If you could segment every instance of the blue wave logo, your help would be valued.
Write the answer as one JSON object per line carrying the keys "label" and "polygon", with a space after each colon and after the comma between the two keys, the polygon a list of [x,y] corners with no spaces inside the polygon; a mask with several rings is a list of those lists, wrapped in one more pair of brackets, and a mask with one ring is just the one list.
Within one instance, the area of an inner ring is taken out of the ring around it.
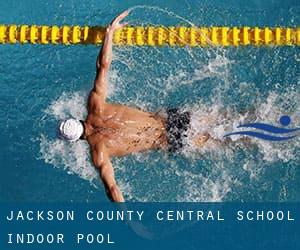
{"label": "blue wave logo", "polygon": [[[258,131],[244,131],[232,132],[224,135],[224,137],[228,137],[234,135],[244,135],[257,138],[260,139],[270,141],[284,141],[292,139],[296,137],[297,133],[296,132],[300,131],[300,128],[283,128],[289,126],[291,123],[291,118],[288,116],[282,116],[279,121],[280,123],[283,127],[277,127],[269,124],[263,123],[250,123],[241,125],[236,128],[249,128],[257,130],[261,130],[262,132]],[[268,133],[261,133],[263,132],[267,132]]]}

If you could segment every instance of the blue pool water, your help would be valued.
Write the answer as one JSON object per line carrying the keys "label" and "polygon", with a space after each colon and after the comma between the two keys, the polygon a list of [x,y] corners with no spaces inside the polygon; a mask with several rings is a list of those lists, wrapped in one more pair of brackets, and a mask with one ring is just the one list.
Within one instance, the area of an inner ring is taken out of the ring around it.
{"label": "blue pool water", "polygon": [[[80,142],[69,145],[55,138],[55,128],[57,121],[70,115],[83,119],[86,113],[85,101],[94,79],[95,61],[99,48],[95,46],[80,46],[0,45],[0,116],[1,164],[0,201],[102,201],[107,199],[97,175],[90,162],[86,143]],[[253,121],[267,122],[276,125],[281,115],[291,115],[294,127],[300,127],[300,73],[299,69],[300,53],[299,47],[263,48],[178,48],[116,47],[110,77],[110,91],[109,100],[143,108],[150,111],[159,111],[171,106],[178,106],[191,110],[195,117],[211,117],[210,122],[205,124],[193,122],[193,132],[208,129],[214,137],[220,138],[226,132],[231,132],[239,123]],[[253,139],[247,144],[239,142],[227,145],[210,144],[199,151],[189,147],[180,155],[170,155],[160,152],[148,152],[113,160],[117,180],[127,200],[138,201],[300,201],[300,136],[292,140],[278,144]],[[33,24],[105,25],[117,14],[127,8],[133,8],[128,20],[133,25],[177,25],[280,26],[300,26],[300,1],[250,0],[165,1],[135,0],[127,1],[23,0],[9,0],[0,2],[0,23]]]}

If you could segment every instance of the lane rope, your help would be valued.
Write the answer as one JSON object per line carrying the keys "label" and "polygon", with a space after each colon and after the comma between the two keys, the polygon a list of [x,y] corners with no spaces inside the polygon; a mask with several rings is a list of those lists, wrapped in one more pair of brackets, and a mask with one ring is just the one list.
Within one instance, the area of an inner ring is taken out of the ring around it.
{"label": "lane rope", "polygon": [[[188,27],[180,26],[176,27],[172,26],[150,26],[146,27],[138,26],[134,27],[126,27],[115,32],[114,37],[114,44],[118,45],[139,46],[188,46],[192,47],[219,46],[245,46],[249,45],[256,46],[300,46],[300,27]],[[98,26],[60,26],[13,25],[0,25],[0,44],[14,44],[19,43],[24,44],[28,43],[33,44],[62,44],[66,45],[89,44],[102,44],[104,37],[106,28]]]}

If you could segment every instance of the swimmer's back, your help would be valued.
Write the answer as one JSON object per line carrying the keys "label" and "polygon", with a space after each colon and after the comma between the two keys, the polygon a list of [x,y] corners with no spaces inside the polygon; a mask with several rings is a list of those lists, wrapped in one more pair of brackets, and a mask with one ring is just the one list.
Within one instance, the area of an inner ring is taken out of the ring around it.
{"label": "swimmer's back", "polygon": [[165,146],[166,142],[166,138],[165,123],[163,119],[151,113],[123,105],[117,104],[103,103],[101,108],[91,109],[86,121],[90,124],[97,130],[97,128],[101,129],[101,138],[99,133],[95,133],[92,138],[88,139],[89,142],[93,144],[103,141],[111,156],[120,156],[136,152],[138,152]]}

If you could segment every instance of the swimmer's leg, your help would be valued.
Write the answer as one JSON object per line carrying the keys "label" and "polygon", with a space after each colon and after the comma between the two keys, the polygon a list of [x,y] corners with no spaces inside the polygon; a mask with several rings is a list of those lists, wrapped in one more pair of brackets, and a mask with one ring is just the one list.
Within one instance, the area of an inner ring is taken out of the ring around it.
{"label": "swimmer's leg", "polygon": [[212,136],[208,133],[203,133],[205,134],[197,135],[192,141],[195,147],[200,148],[204,146],[207,142],[211,142],[215,145],[224,146],[232,146],[236,147],[245,146],[250,148],[250,147],[254,145],[253,141],[251,141],[251,139],[247,137],[243,137],[236,141],[232,141],[232,140],[228,138],[229,139],[222,140],[211,137]]}
{"label": "swimmer's leg", "polygon": [[199,147],[205,146],[203,145],[212,137],[208,134],[210,133],[205,133],[203,134],[198,135],[192,140],[193,142],[194,146]]}
{"label": "swimmer's leg", "polygon": [[[204,131],[200,134],[195,135],[192,141],[195,147],[203,147],[207,142],[211,142],[218,145],[222,146],[239,145],[237,144],[241,143],[244,145],[249,146],[253,144],[253,141],[248,137],[242,137],[238,140],[237,141],[233,141],[229,138],[224,139],[226,140],[215,138],[209,133],[209,130],[205,131],[207,132]],[[212,113],[208,116],[198,117],[200,118],[195,118],[197,122],[199,127],[207,127],[208,124],[212,129],[213,126],[221,122],[219,121],[218,120],[220,115],[222,116],[225,121],[231,118],[228,118],[229,116],[227,112],[222,112],[221,114],[217,113],[213,114]],[[250,122],[254,121],[257,119],[256,112],[254,108],[246,110],[239,112],[241,115],[246,116],[247,120]]]}
{"label": "swimmer's leg", "polygon": [[[203,147],[207,142],[212,140],[215,141],[215,140],[210,134],[208,131],[204,131],[202,132],[192,136],[192,142],[195,147]],[[211,116],[204,116],[200,118],[193,118],[197,120],[196,121],[197,126],[202,127],[207,127],[208,124],[215,124],[217,119],[214,115],[209,115]]]}

